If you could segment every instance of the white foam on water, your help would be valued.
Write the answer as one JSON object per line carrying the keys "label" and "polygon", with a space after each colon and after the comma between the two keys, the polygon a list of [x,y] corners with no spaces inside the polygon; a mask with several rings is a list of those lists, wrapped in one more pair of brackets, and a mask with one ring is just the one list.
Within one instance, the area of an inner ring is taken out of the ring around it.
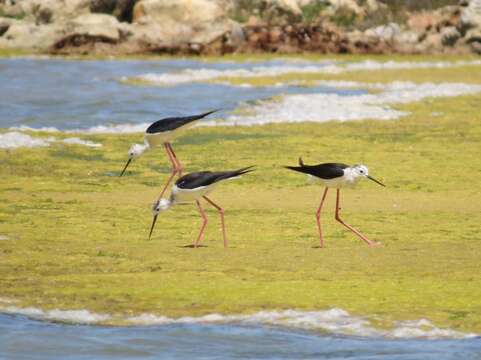
{"label": "white foam on water", "polygon": [[42,320],[65,322],[87,324],[105,322],[112,318],[110,315],[104,314],[93,313],[87,310],[61,310],[57,309],[46,311],[32,307],[22,308],[14,306],[8,306],[0,309],[4,313],[24,315],[31,318]]}
{"label": "white foam on water", "polygon": [[86,146],[95,148],[102,147],[102,144],[92,142],[92,141],[87,140],[83,140],[77,137],[72,137],[70,138],[66,138],[60,141],[67,144],[73,144]]}
{"label": "white foam on water", "polygon": [[394,109],[391,105],[402,104],[419,101],[429,98],[457,96],[481,92],[481,85],[474,85],[458,83],[443,83],[439,84],[429,83],[417,84],[409,82],[395,82],[385,85],[375,84],[371,86],[384,91],[378,93],[346,96],[325,93],[288,95],[275,99],[261,102],[257,105],[245,108],[245,114],[237,115],[230,115],[222,125],[260,125],[270,123],[297,122],[321,122],[333,120],[344,121],[367,119],[382,120],[390,120],[400,118],[408,113]]}
{"label": "white foam on water", "polygon": [[43,139],[31,137],[29,135],[18,132],[7,132],[9,133],[0,134],[0,148],[5,149],[11,149],[23,147],[33,148],[34,147],[42,147],[49,146],[49,142]]}
{"label": "white foam on water", "polygon": [[437,327],[428,320],[424,319],[403,321],[397,323],[395,328],[391,331],[390,331],[388,336],[395,338],[415,338],[438,339],[457,339],[478,337],[479,335],[472,333],[465,333],[450,329],[445,329]]}
{"label": "white foam on water", "polygon": [[[298,94],[279,96],[272,99],[264,100],[255,105],[245,105],[240,108],[240,114],[229,115],[225,120],[214,120],[197,122],[196,126],[242,126],[261,125],[270,123],[311,122],[322,122],[334,120],[347,121],[367,119],[380,120],[390,120],[397,119],[409,113],[394,109],[392,105],[409,103],[423,100],[428,98],[449,97],[472,94],[481,92],[481,85],[458,83],[417,83],[397,81],[390,83],[365,83],[346,81],[317,81],[317,85],[338,88],[355,88],[376,90],[376,93],[356,95],[341,95],[329,93]],[[76,129],[63,131],[64,133],[95,134],[116,134],[143,133],[149,125],[148,123],[135,124],[100,125],[85,129]],[[21,126],[9,130],[60,132],[55,128],[33,128]]]}
{"label": "white foam on water", "polygon": [[403,338],[448,339],[456,339],[478,337],[479,335],[472,333],[466,333],[450,329],[439,328],[426,319],[403,321],[397,322],[393,328],[388,330],[375,328],[367,317],[354,316],[342,309],[336,308],[320,311],[278,310],[256,312],[252,314],[244,314],[224,315],[215,313],[196,317],[189,316],[176,318],[146,313],[132,317],[113,316],[106,314],[93,313],[87,310],[57,310],[44,311],[34,307],[23,308],[11,305],[15,301],[8,299],[0,298],[0,311],[5,313],[22,315],[39,320],[89,324],[112,324],[120,322],[129,325],[144,326],[178,324],[228,324],[281,326],[291,328],[326,332],[331,334],[370,337]]}
{"label": "white foam on water", "polygon": [[255,66],[250,69],[229,69],[223,70],[203,68],[197,69],[185,69],[181,71],[166,73],[148,73],[133,77],[122,77],[120,81],[140,81],[156,85],[171,86],[193,82],[200,82],[211,81],[220,78],[249,78],[275,76],[292,73],[319,74],[338,74],[347,72],[360,71],[388,70],[405,69],[448,68],[466,66],[474,66],[481,65],[481,60],[463,61],[427,61],[423,62],[403,61],[393,61],[381,62],[372,60],[368,60],[343,64],[333,64],[331,60],[326,60],[309,65],[305,65],[292,63],[284,65],[268,66]]}
{"label": "white foam on water", "polygon": [[33,128],[25,125],[22,125],[20,126],[11,127],[8,129],[12,130],[23,131],[35,131],[40,132],[55,133],[60,132],[60,130],[54,127],[49,127]]}
{"label": "white foam on water", "polygon": [[140,124],[130,124],[108,125],[101,125],[95,126],[85,130],[78,129],[74,130],[69,130],[65,132],[69,133],[78,133],[101,134],[109,134],[136,133],[143,132],[147,129],[150,124],[148,123],[142,123]]}
{"label": "white foam on water", "polygon": [[[36,147],[43,147],[50,146],[51,143],[60,142],[68,144],[79,145],[96,148],[102,147],[102,144],[97,143],[87,140],[83,140],[77,137],[67,138],[59,140],[52,136],[45,138],[32,137],[32,136],[16,131],[12,131],[0,135],[0,148],[7,149],[13,149],[23,147],[31,148]],[[22,129],[18,128],[15,130],[28,131],[32,131],[32,128],[22,127]],[[42,131],[42,129],[35,129],[35,131]],[[49,132],[53,132],[51,129]]]}
{"label": "white foam on water", "polygon": [[320,311],[299,311],[295,310],[273,311],[263,311],[248,315],[230,315],[212,314],[196,317],[181,317],[176,319],[152,314],[144,314],[126,319],[127,323],[134,325],[156,325],[197,323],[206,324],[212,324],[232,323],[250,325],[265,325],[284,326],[298,329],[322,331],[334,334],[357,336],[397,338],[455,339],[476,337],[479,335],[472,333],[465,333],[454,330],[438,328],[429,321],[424,319],[412,321],[404,321],[396,323],[395,327],[389,330],[383,330],[374,328],[368,319],[351,315],[345,310],[335,308],[330,310]]}
{"label": "white foam on water", "polygon": [[323,67],[330,66],[325,63],[318,63],[320,64],[301,66],[286,65],[272,66],[256,66],[249,69],[235,69],[223,70],[202,68],[198,69],[185,69],[181,71],[170,73],[150,73],[144,74],[134,77],[122,77],[120,81],[139,81],[159,85],[170,86],[187,83],[196,82],[203,82],[212,80],[218,78],[248,78],[255,77],[276,76],[291,73],[319,73]]}
{"label": "white foam on water", "polygon": [[9,127],[10,130],[26,131],[37,132],[45,132],[56,133],[60,132],[70,134],[111,134],[134,133],[144,132],[150,124],[148,123],[144,123],[140,124],[130,124],[108,125],[99,125],[86,129],[60,130],[54,127],[45,127],[35,128],[23,125],[18,127]]}

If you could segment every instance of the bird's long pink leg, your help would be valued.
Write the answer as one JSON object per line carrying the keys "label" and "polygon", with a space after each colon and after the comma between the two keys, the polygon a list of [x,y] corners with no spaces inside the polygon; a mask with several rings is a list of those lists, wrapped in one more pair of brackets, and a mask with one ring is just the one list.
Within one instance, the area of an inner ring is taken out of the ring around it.
{"label": "bird's long pink leg", "polygon": [[180,178],[180,176],[182,176],[183,169],[182,165],[178,159],[174,151],[173,150],[172,146],[170,143],[166,143],[169,148],[170,151],[176,164],[176,168]]}
{"label": "bird's long pink leg", "polygon": [[206,225],[207,225],[208,219],[203,208],[198,200],[196,200],[197,205],[199,209],[201,216],[203,220],[199,234],[196,240],[193,245],[194,247],[198,247],[199,244],[202,239]]}
{"label": "bird's long pink leg", "polygon": [[321,248],[324,247],[324,243],[321,226],[320,219],[321,210],[328,191],[328,187],[326,187],[322,196],[320,204],[316,213],[316,217],[317,223],[320,239],[320,246]]}
{"label": "bird's long pink leg", "polygon": [[173,167],[171,171],[171,174],[163,188],[157,200],[158,203],[162,197],[178,171],[177,165],[171,152],[168,146],[168,143],[163,143],[170,161]]}
{"label": "bird's long pink leg", "polygon": [[224,244],[224,248],[227,248],[228,246],[227,238],[226,233],[224,217],[224,211],[221,207],[216,204],[206,196],[203,196],[204,199],[210,204],[218,210],[220,215],[222,227],[223,237]]}
{"label": "bird's long pink leg", "polygon": [[365,236],[357,230],[342,220],[339,215],[340,205],[340,189],[337,189],[336,206],[335,219],[346,227],[353,232],[369,245],[371,247],[379,245],[379,243],[374,242],[370,240]]}

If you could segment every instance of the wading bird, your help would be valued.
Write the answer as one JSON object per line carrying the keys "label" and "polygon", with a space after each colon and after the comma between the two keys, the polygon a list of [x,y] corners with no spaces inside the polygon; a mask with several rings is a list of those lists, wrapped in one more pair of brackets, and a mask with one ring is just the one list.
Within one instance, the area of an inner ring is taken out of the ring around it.
{"label": "wading bird", "polygon": [[320,238],[320,247],[322,248],[324,244],[320,220],[321,210],[329,188],[336,188],[337,193],[336,204],[335,219],[358,236],[370,246],[375,246],[380,244],[370,240],[357,230],[342,220],[339,215],[340,207],[340,188],[345,187],[354,186],[362,178],[367,178],[382,186],[386,186],[368,174],[368,168],[364,165],[355,165],[351,166],[340,163],[324,163],[316,165],[305,165],[300,157],[299,159],[299,166],[286,166],[285,168],[306,174],[318,179],[326,186],[322,196],[319,206],[316,213],[317,224]]}
{"label": "wading bird", "polygon": [[159,213],[168,209],[175,204],[184,203],[195,201],[203,221],[198,237],[193,243],[193,247],[197,247],[202,239],[207,221],[208,221],[204,210],[200,202],[201,198],[219,211],[222,227],[224,247],[228,247],[224,219],[224,210],[210,199],[207,196],[221,181],[236,178],[242,175],[253,171],[252,166],[232,171],[221,171],[217,172],[205,171],[189,173],[179,178],[175,183],[172,188],[170,199],[163,198],[154,203],[152,208],[153,216],[153,220],[149,235],[150,240]]}
{"label": "wading bird", "polygon": [[158,199],[160,199],[163,195],[168,186],[176,174],[182,175],[182,166],[171,146],[171,141],[175,138],[179,136],[181,132],[191,126],[194,122],[203,118],[219,110],[214,110],[202,114],[184,117],[174,117],[161,119],[151,124],[146,130],[144,140],[144,144],[135,144],[130,147],[128,154],[128,160],[119,176],[122,176],[133,159],[135,159],[142,155],[145,151],[155,146],[163,145],[167,153],[169,160],[172,165],[172,172]]}

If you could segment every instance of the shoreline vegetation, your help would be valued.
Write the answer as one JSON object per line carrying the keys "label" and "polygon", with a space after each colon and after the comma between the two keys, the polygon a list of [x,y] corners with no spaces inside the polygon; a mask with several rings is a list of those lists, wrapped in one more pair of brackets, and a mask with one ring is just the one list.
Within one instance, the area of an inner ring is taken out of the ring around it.
{"label": "shoreline vegetation", "polygon": [[[147,239],[151,218],[150,205],[170,170],[159,148],[136,161],[123,178],[117,178],[130,144],[141,140],[142,134],[77,134],[83,139],[104,145],[100,150],[58,142],[42,148],[5,150],[0,151],[0,297],[16,300],[15,306],[65,310],[84,309],[97,313],[137,315],[147,313],[172,317],[205,315],[209,313],[242,314],[274,309],[323,310],[340,307],[353,315],[378,319],[379,327],[389,327],[394,321],[427,318],[439,327],[481,334],[481,279],[479,273],[481,206],[481,159],[479,155],[481,131],[480,95],[436,98],[395,107],[410,114],[398,120],[281,124],[245,127],[195,127],[176,141],[176,150],[188,171],[235,168],[255,164],[258,171],[218,188],[212,198],[224,207],[230,248],[223,250],[217,213],[207,209],[209,220],[203,248],[195,249],[182,247],[191,243],[200,226],[195,206],[182,206],[160,215],[151,242]],[[366,164],[372,174],[388,186],[384,189],[365,182],[356,189],[343,192],[343,217],[384,246],[370,249],[334,221],[332,195],[328,198],[322,220],[326,228],[326,249],[319,249],[314,216],[323,188],[307,184],[304,178],[281,168],[296,163],[300,154],[306,163],[337,161]],[[400,81],[443,81],[481,83],[480,66],[443,69],[384,70],[333,75],[324,78],[365,82]],[[56,133],[58,139],[72,135]],[[50,136],[36,131],[32,136]]]}

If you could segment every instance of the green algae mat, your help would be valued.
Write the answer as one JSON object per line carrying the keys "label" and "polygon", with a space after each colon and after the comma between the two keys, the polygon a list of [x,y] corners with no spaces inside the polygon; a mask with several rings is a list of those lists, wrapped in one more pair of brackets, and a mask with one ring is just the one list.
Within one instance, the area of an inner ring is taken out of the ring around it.
{"label": "green algae mat", "polygon": [[[82,139],[102,143],[104,147],[94,148],[56,143],[44,148],[5,150],[0,151],[0,296],[16,300],[18,306],[33,306],[45,309],[85,309],[101,313],[134,315],[146,312],[174,317],[212,313],[248,313],[260,310],[283,309],[317,310],[337,307],[358,315],[374,316],[383,325],[396,320],[427,318],[439,325],[467,331],[481,332],[481,285],[480,266],[481,244],[481,95],[426,100],[396,107],[411,114],[398,120],[285,124],[245,127],[201,127],[192,129],[174,143],[174,148],[188,171],[227,169],[256,165],[256,171],[239,179],[221,184],[210,197],[225,208],[229,248],[223,248],[219,217],[215,210],[207,207],[209,222],[202,248],[188,248],[199,231],[200,217],[194,204],[177,206],[160,215],[151,241],[148,236],[152,218],[150,208],[169,172],[169,164],[161,148],[147,153],[132,164],[124,177],[119,178],[130,144],[143,140],[141,135],[81,135]],[[286,170],[281,166],[295,164],[300,155],[306,163],[336,161],[367,164],[372,175],[385,183],[386,189],[364,180],[357,188],[343,191],[342,213],[345,220],[382,245],[371,249],[334,220],[334,192],[330,192],[323,214],[326,248],[319,249],[315,215],[322,191],[322,186],[307,182],[304,176]],[[446,70],[450,80],[477,82],[472,68]],[[369,78],[360,73],[361,81],[380,81],[384,74],[380,70]],[[413,70],[413,78],[427,71]],[[391,81],[396,72],[386,72]],[[440,69],[432,75],[442,78]],[[332,78],[346,79],[347,75],[343,74]],[[357,73],[349,79],[359,81]],[[33,136],[49,136],[38,132]]]}

